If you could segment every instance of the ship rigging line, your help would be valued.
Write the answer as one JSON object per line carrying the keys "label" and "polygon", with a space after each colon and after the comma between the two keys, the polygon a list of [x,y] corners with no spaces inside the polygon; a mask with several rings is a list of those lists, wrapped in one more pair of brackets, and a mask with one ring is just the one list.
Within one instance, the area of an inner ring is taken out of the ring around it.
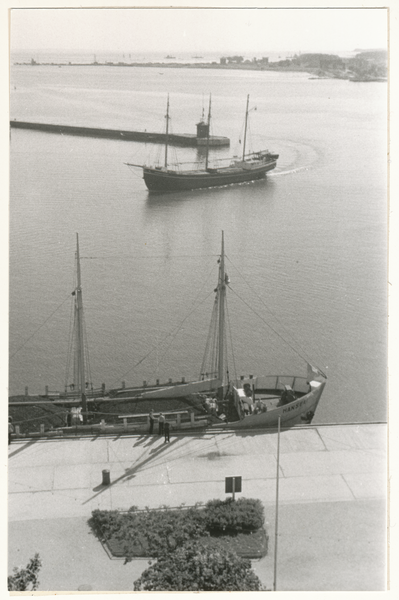
{"label": "ship rigging line", "polygon": [[229,285],[229,288],[247,307],[257,316],[261,319],[264,324],[268,327],[282,340],[301,358],[306,362],[309,363],[309,360],[303,355],[291,344],[280,334],[256,311]]}
{"label": "ship rigging line", "polygon": [[[207,374],[214,376],[217,372],[217,360],[216,353],[218,341],[218,326],[218,305],[219,299],[217,296],[215,300],[205,348],[200,374],[200,378]],[[227,301],[226,303],[227,327],[230,344],[234,372],[234,376],[236,379],[237,373],[234,350],[232,340],[232,332],[230,316]],[[224,341],[222,342],[225,346],[226,368],[225,370],[228,375],[229,371],[228,359],[229,355],[228,351],[228,344],[227,333]],[[208,364],[209,369],[206,368]]]}
{"label": "ship rigging line", "polygon": [[240,271],[236,265],[228,258],[229,262],[233,265],[249,288],[254,294],[265,308],[283,329],[284,329],[288,336],[292,337],[294,339],[295,343],[301,350],[301,353],[296,349],[280,334],[264,319],[254,311],[255,310],[251,307],[229,286],[230,289],[248,306],[265,324],[268,327],[281,339],[300,357],[311,365],[312,361],[310,358],[306,358],[306,353],[303,349],[300,344],[289,332],[282,322],[280,321],[263,300]]}
{"label": "ship rigging line", "polygon": [[[65,373],[64,388],[66,387],[70,370],[71,359],[72,355],[73,335],[74,322],[73,318],[74,314],[74,302],[72,299],[71,305],[69,325],[68,339],[67,354],[66,369]],[[73,283],[72,287],[74,290],[75,286]]]}
{"label": "ship rigging line", "polygon": [[[210,324],[209,327],[208,332],[203,359],[200,372],[200,377],[209,372],[214,375],[216,373],[215,354],[215,337],[217,329],[218,300],[217,295],[214,301]],[[207,370],[207,364],[209,367],[209,371]]]}
{"label": "ship rigging line", "polygon": [[[165,260],[165,256],[163,255],[142,256],[132,255],[111,255],[107,256],[81,256],[80,259],[83,260],[92,260],[125,259],[141,260],[156,259],[161,259]],[[215,254],[206,254],[202,255],[174,255],[170,257],[167,257],[167,260],[171,259],[180,258],[207,258],[211,257],[214,258],[220,256]]]}
{"label": "ship rigging line", "polygon": [[[83,314],[83,331],[84,337],[85,353],[86,365],[87,383],[89,383],[92,387],[92,381],[91,368],[89,350],[88,338],[84,311]],[[85,382],[86,384],[86,380],[85,378]]]}
{"label": "ship rigging line", "polygon": [[52,317],[63,305],[69,298],[69,294],[62,302],[45,320],[18,349],[11,355],[10,354],[10,358],[12,358],[30,341],[38,332]]}
{"label": "ship rigging line", "polygon": [[[186,316],[175,330],[165,336],[164,340],[165,342],[168,338],[172,338],[169,343],[168,346],[161,355],[160,359],[161,363],[163,359],[171,345],[182,328],[185,322],[198,308],[202,304],[210,297],[213,292],[209,292],[207,296],[204,298],[200,304],[195,306]],[[200,291],[194,301],[195,303]]]}
{"label": "ship rigging line", "polygon": [[[198,306],[204,303],[209,297],[213,293],[213,290],[207,294],[207,296],[201,301],[199,305],[195,305],[200,294],[210,276],[213,271],[213,265],[203,285],[198,292],[193,302],[194,307],[184,318],[178,326],[173,330],[165,335],[161,342],[155,346],[152,347],[147,354],[143,357],[126,372],[119,378],[124,378],[133,370],[138,366],[155,351],[160,344],[164,343],[168,338],[172,337],[172,339],[168,347],[169,347],[174,340],[181,329],[186,320],[197,310]],[[162,353],[161,360],[162,360],[167,350],[166,348],[163,354]],[[214,255],[211,256],[214,258]]]}
{"label": "ship rigging line", "polygon": [[[236,380],[237,376],[237,371],[235,359],[234,348],[232,337],[232,333],[231,326],[230,316],[227,301],[226,303],[227,321],[228,325],[228,329],[230,341],[231,352],[233,364],[234,373],[234,377]],[[227,340],[226,343],[227,345]]]}

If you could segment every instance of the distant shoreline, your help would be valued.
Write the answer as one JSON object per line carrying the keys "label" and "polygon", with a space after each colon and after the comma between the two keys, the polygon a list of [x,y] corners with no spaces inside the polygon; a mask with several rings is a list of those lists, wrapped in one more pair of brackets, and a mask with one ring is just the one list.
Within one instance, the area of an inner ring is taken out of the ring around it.
{"label": "distant shoreline", "polygon": [[163,75],[164,69],[205,69],[266,72],[295,72],[308,73],[311,79],[338,79],[367,82],[374,81],[387,81],[386,53],[379,51],[362,53],[351,59],[343,59],[336,55],[314,54],[305,54],[278,61],[270,62],[266,56],[260,59],[246,60],[241,56],[223,57],[218,61],[196,63],[188,62],[181,63],[175,62],[135,62],[115,61],[98,62],[95,57],[92,63],[72,62],[38,62],[32,58],[29,62],[15,62],[14,65],[25,66],[47,66],[60,68],[67,67],[91,67],[156,68],[163,71],[158,74]]}
{"label": "distant shoreline", "polygon": [[214,62],[210,63],[178,63],[148,62],[144,63],[140,62],[129,63],[121,62],[108,62],[102,63],[98,62],[86,63],[76,63],[70,62],[66,63],[38,62],[33,63],[29,62],[15,62],[14,65],[19,66],[33,66],[31,67],[42,66],[69,67],[139,67],[162,68],[183,68],[206,69],[239,70],[270,71],[288,71],[309,72],[309,70],[295,65],[291,65],[286,67],[279,66],[273,67],[273,63],[261,66],[249,63],[243,64],[222,64]]}

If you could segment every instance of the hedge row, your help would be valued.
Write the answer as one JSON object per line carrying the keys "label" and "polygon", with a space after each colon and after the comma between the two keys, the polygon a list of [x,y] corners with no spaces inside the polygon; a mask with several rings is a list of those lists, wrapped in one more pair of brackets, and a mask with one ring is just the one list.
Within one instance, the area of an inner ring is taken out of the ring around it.
{"label": "hedge row", "polygon": [[235,533],[247,531],[253,531],[261,528],[264,522],[264,513],[263,506],[259,500],[242,498],[235,501],[229,498],[224,501],[216,500],[209,500],[204,510],[207,528],[210,532],[214,532],[226,531]]}

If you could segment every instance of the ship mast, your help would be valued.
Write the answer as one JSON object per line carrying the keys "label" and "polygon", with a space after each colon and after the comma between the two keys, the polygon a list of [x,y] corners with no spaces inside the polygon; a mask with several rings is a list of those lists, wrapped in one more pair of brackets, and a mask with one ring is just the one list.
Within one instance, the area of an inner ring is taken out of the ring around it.
{"label": "ship mast", "polygon": [[77,376],[77,383],[81,399],[84,424],[87,422],[87,405],[85,391],[85,371],[84,348],[83,319],[83,306],[81,282],[80,257],[79,248],[79,241],[78,234],[76,234],[77,244],[76,256],[77,268],[77,285],[75,295],[75,306],[76,328],[76,362],[78,371]]}
{"label": "ship mast", "polygon": [[242,159],[244,162],[245,158],[246,140],[247,130],[248,116],[249,98],[249,94],[247,97],[246,113],[245,118],[244,143],[243,144],[243,154]]}
{"label": "ship mast", "polygon": [[207,138],[206,153],[205,170],[209,169],[208,168],[209,149],[210,131],[211,111],[211,93],[210,95],[209,102],[208,119]]}
{"label": "ship mast", "polygon": [[169,124],[169,95],[168,93],[167,100],[167,110],[165,118],[166,118],[166,126],[165,145],[165,169],[167,169],[167,164],[168,148],[168,144]]}
{"label": "ship mast", "polygon": [[224,328],[225,308],[226,286],[226,281],[224,255],[224,231],[222,231],[222,242],[220,262],[219,273],[219,325],[218,348],[218,378],[220,382],[220,389],[221,399],[223,399],[223,393],[225,381],[224,372]]}

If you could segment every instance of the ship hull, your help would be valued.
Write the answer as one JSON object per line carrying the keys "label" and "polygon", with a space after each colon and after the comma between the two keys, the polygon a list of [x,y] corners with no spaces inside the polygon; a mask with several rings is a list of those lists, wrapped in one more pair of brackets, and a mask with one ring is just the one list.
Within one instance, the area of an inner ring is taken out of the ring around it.
{"label": "ship hull", "polygon": [[253,181],[264,178],[267,172],[275,168],[277,163],[277,158],[273,158],[267,162],[248,168],[229,167],[217,169],[210,169],[207,171],[200,171],[182,172],[143,167],[143,177],[147,187],[152,192],[166,192],[199,189],[227,185]]}
{"label": "ship hull", "polygon": [[282,427],[291,427],[297,425],[310,424],[316,411],[321,396],[326,383],[322,383],[320,387],[301,397],[299,397],[291,403],[267,412],[258,414],[251,414],[246,416],[240,420],[228,423],[229,428],[235,429],[256,428],[263,428],[265,429],[278,427],[279,418]]}
{"label": "ship hull", "polygon": [[[236,395],[234,402],[238,416],[238,420],[231,420],[227,423],[220,420],[207,424],[211,428],[227,427],[231,429],[260,428],[276,428],[280,419],[281,426],[288,427],[300,424],[309,424],[312,420],[327,381],[324,376],[317,375],[316,377],[286,376],[267,376],[246,380],[252,384],[255,398],[263,400],[268,407],[265,412],[254,412],[250,414],[245,414],[241,403]],[[153,390],[142,393],[141,398],[148,399],[160,399],[188,397],[192,394],[202,393],[216,395],[221,382],[217,380],[206,380]],[[277,400],[285,384],[289,384],[295,392],[295,399],[281,407]],[[243,381],[234,383],[239,387],[243,386]]]}

